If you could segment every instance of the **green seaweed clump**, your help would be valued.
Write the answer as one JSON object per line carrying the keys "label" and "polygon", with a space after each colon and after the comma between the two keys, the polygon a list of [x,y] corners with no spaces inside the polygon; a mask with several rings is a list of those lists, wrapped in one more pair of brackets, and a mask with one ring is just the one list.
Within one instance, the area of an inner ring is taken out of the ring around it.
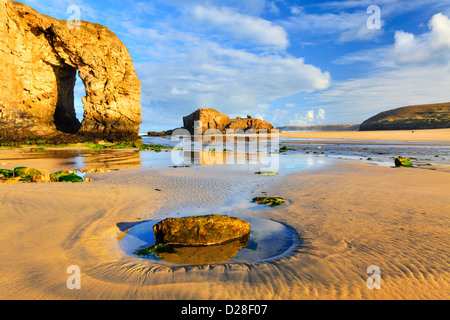
{"label": "green seaweed clump", "polygon": [[287,201],[285,199],[278,197],[257,197],[253,199],[253,203],[254,202],[260,205],[268,205],[272,207],[283,205],[285,205]]}
{"label": "green seaweed clump", "polygon": [[278,174],[278,172],[261,171],[259,172],[254,173],[258,175],[269,176],[273,176]]}
{"label": "green seaweed clump", "polygon": [[165,248],[169,245],[165,244],[156,244],[146,248],[137,250],[135,253],[136,255],[141,256],[149,256],[147,255],[163,252],[168,248]]}
{"label": "green seaweed clump", "polygon": [[84,180],[83,178],[79,176],[74,173],[72,173],[68,175],[64,175],[59,178],[59,182],[68,182],[72,183],[83,182]]}
{"label": "green seaweed clump", "polygon": [[279,151],[280,153],[285,152],[291,150],[293,150],[287,147],[288,146],[284,146],[280,148]]}

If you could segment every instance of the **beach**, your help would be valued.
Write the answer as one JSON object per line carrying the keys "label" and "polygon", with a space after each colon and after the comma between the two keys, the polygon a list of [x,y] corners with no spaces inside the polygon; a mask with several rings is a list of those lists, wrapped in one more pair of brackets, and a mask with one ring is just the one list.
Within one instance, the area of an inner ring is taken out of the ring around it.
{"label": "beach", "polygon": [[311,139],[335,139],[358,140],[378,140],[384,141],[388,140],[395,141],[443,141],[447,142],[450,141],[450,129],[430,129],[428,130],[424,129],[422,130],[400,130],[378,131],[333,131],[311,132],[284,132],[280,133],[280,137]]}
{"label": "beach", "polygon": [[[89,174],[93,181],[75,184],[57,183],[38,183],[0,184],[0,247],[0,299],[130,299],[222,300],[373,299],[450,299],[450,176],[445,158],[439,165],[409,168],[394,168],[392,159],[386,159],[386,165],[322,155],[302,154],[297,156],[321,163],[308,169],[289,172],[275,176],[259,176],[250,171],[235,171],[232,166],[213,165],[173,168],[168,165],[142,165],[144,157],[152,157],[154,152],[115,151],[125,164],[109,167],[121,170]],[[229,213],[268,219],[290,226],[302,241],[294,252],[276,259],[258,262],[224,263],[205,265],[169,266],[125,254],[119,246],[120,239],[130,228],[145,221],[198,212],[226,212],[228,207]],[[282,133],[281,138],[380,140],[441,142],[441,149],[448,153],[449,129],[408,132],[346,132]],[[0,168],[9,169],[19,166],[31,166],[45,170],[59,170],[80,164],[43,158],[31,159],[19,157],[23,150],[0,149]],[[233,205],[239,202],[250,203],[252,198],[262,195],[277,196],[289,200],[289,204],[275,208],[265,207],[255,210],[249,205]],[[68,268],[74,265],[81,269],[81,289],[71,290],[67,288]],[[372,265],[380,269],[381,289],[369,289],[367,279],[372,275],[366,272]],[[330,141],[338,145],[344,141]]]}

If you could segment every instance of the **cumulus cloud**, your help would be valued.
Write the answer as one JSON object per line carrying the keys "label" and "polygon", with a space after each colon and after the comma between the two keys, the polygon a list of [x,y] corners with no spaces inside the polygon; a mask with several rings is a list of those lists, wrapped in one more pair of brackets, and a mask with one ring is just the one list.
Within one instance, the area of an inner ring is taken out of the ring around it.
{"label": "cumulus cloud", "polygon": [[304,116],[302,114],[298,113],[294,115],[294,119],[290,119],[290,125],[297,126],[311,126],[316,125],[321,123],[322,122],[320,121],[325,119],[325,111],[324,109],[321,109],[317,110],[317,115],[315,110],[308,110]]}
{"label": "cumulus cloud", "polygon": [[432,33],[430,37],[430,42],[433,49],[441,50],[439,49],[450,50],[450,20],[445,14],[440,13],[433,16],[429,24],[430,28],[432,29]]}
{"label": "cumulus cloud", "polygon": [[393,58],[396,63],[400,65],[424,64],[448,63],[450,60],[450,19],[441,13],[440,13],[433,16],[428,25],[431,31],[417,37],[413,34],[402,31],[397,31],[395,34],[395,42],[393,50]]}

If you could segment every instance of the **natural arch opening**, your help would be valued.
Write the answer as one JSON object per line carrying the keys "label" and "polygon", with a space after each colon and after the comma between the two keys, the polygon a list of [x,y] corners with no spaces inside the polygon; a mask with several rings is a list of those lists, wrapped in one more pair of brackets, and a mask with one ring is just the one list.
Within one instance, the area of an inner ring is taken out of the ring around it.
{"label": "natural arch opening", "polygon": [[76,114],[75,109],[74,90],[76,82],[77,69],[65,64],[63,67],[54,67],[54,71],[56,76],[58,96],[54,116],[54,123],[58,131],[73,134],[78,132],[81,127],[81,123]]}
{"label": "natural arch opening", "polygon": [[74,90],[74,103],[76,116],[79,122],[81,123],[84,119],[84,104],[82,98],[87,96],[84,83],[80,77],[79,72],[78,70],[76,77],[76,82]]}

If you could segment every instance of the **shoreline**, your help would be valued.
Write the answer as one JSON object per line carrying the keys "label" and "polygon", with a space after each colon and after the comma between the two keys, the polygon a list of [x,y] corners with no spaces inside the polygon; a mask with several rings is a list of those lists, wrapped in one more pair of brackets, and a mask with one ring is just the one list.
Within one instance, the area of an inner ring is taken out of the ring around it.
{"label": "shoreline", "polygon": [[331,140],[335,139],[352,140],[371,140],[394,141],[423,141],[446,142],[450,142],[450,129],[431,129],[427,130],[402,130],[380,131],[333,131],[311,132],[280,132],[280,138],[293,138],[316,139],[327,139]]}

